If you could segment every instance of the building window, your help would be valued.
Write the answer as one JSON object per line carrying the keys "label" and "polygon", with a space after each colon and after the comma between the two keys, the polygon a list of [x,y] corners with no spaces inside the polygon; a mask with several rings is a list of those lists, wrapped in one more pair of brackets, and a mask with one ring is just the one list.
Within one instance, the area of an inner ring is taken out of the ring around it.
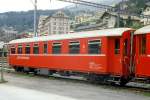
{"label": "building window", "polygon": [[52,53],[55,54],[60,54],[61,52],[61,43],[53,43],[52,49]]}
{"label": "building window", "polygon": [[22,54],[22,45],[18,45],[18,54]]}
{"label": "building window", "polygon": [[53,30],[56,30],[56,27],[54,25]]}
{"label": "building window", "polygon": [[25,49],[25,53],[28,54],[30,54],[30,45],[26,45]]}
{"label": "building window", "polygon": [[101,41],[99,40],[92,40],[94,41],[89,41],[88,44],[88,53],[91,54],[100,54],[101,52]]}
{"label": "building window", "polygon": [[56,34],[56,31],[53,31],[53,34]]}
{"label": "building window", "polygon": [[54,25],[56,25],[56,22],[54,22]]}
{"label": "building window", "polygon": [[44,53],[47,54],[48,52],[48,47],[47,43],[44,43]]}
{"label": "building window", "polygon": [[146,35],[142,35],[141,40],[140,38],[140,43],[138,44],[140,44],[139,48],[140,54],[143,54],[141,55],[146,54]]}
{"label": "building window", "polygon": [[33,50],[33,54],[39,54],[39,48],[38,44],[34,44]]}
{"label": "building window", "polygon": [[79,54],[80,52],[80,43],[78,42],[70,42],[69,45],[69,53],[72,54]]}
{"label": "building window", "polygon": [[62,32],[60,31],[58,31],[58,34],[62,34]]}
{"label": "building window", "polygon": [[12,47],[11,50],[11,54],[15,54],[15,47]]}
{"label": "building window", "polygon": [[115,47],[114,49],[115,51],[114,50],[115,54],[120,54],[120,39],[115,39]]}

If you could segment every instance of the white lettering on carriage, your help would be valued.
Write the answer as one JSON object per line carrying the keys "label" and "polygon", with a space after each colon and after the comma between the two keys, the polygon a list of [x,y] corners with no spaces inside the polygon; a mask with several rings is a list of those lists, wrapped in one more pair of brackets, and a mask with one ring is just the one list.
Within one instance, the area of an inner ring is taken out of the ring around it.
{"label": "white lettering on carriage", "polygon": [[102,69],[101,64],[98,64],[94,62],[90,62],[89,64],[89,68],[92,69]]}
{"label": "white lettering on carriage", "polygon": [[17,59],[21,59],[28,60],[31,58],[28,56],[17,56]]}

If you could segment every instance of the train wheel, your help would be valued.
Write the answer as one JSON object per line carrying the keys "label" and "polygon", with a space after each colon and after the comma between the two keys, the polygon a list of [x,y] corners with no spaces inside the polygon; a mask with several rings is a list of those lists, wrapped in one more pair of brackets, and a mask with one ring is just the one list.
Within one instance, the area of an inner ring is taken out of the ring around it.
{"label": "train wheel", "polygon": [[34,73],[33,71],[34,75],[35,75],[39,74],[38,73],[36,69],[34,69]]}
{"label": "train wheel", "polygon": [[53,75],[54,72],[51,70],[50,69],[48,74],[50,75]]}
{"label": "train wheel", "polygon": [[91,83],[97,84],[101,84],[105,82],[104,79],[104,77],[96,74],[90,74],[87,76],[87,80]]}
{"label": "train wheel", "polygon": [[16,72],[20,72],[19,71],[18,67],[16,67],[14,68]]}
{"label": "train wheel", "polygon": [[16,72],[22,72],[23,71],[23,67],[16,67],[14,68]]}
{"label": "train wheel", "polygon": [[128,82],[128,80],[122,77],[120,80],[120,86],[125,86]]}

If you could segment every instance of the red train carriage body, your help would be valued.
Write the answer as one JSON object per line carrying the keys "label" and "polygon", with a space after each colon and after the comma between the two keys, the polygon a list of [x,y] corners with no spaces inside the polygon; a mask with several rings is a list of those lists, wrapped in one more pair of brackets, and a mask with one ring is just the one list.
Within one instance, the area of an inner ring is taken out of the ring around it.
{"label": "red train carriage body", "polygon": [[135,71],[136,77],[145,78],[149,78],[150,80],[150,45],[149,47],[150,43],[150,25],[148,26],[146,26],[142,28],[137,30],[138,31],[135,31],[136,47],[135,63],[136,69],[135,67]]}
{"label": "red train carriage body", "polygon": [[[42,37],[38,37],[22,39],[14,40],[9,43],[10,50],[9,59],[9,64],[15,68],[18,67],[22,67],[26,68],[27,67],[40,69],[41,68],[46,68],[50,70],[65,71],[71,71],[87,73],[92,73],[96,74],[103,75],[117,76],[126,78],[130,76],[131,72],[130,69],[130,44],[131,34],[133,30],[129,28],[116,28],[116,29],[94,30],[96,31],[81,32],[69,34],[59,35],[46,36]],[[39,50],[33,50],[37,48]]]}

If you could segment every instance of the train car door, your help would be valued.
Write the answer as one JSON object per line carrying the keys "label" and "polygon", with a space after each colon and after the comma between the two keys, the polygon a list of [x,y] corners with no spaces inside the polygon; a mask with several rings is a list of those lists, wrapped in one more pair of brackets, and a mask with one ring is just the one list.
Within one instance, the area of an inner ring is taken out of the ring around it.
{"label": "train car door", "polygon": [[149,56],[150,52],[150,46],[149,48],[150,39],[150,34],[139,34],[141,35],[137,35],[137,45],[136,56],[137,54],[136,59],[136,73],[138,77],[150,77],[150,69],[149,71],[150,65],[150,61],[149,63],[150,59],[150,54]]}
{"label": "train car door", "polygon": [[132,43],[133,44],[132,40],[133,42],[132,32],[125,32],[123,36],[123,41],[122,39],[123,45],[123,53],[122,51],[123,55],[122,60],[123,60],[122,65],[123,65],[122,68],[123,66],[122,72],[123,70],[123,76],[127,78],[132,72],[131,67],[133,67],[129,65],[132,64],[132,54],[131,53],[133,52],[131,52],[133,48],[133,47]]}

